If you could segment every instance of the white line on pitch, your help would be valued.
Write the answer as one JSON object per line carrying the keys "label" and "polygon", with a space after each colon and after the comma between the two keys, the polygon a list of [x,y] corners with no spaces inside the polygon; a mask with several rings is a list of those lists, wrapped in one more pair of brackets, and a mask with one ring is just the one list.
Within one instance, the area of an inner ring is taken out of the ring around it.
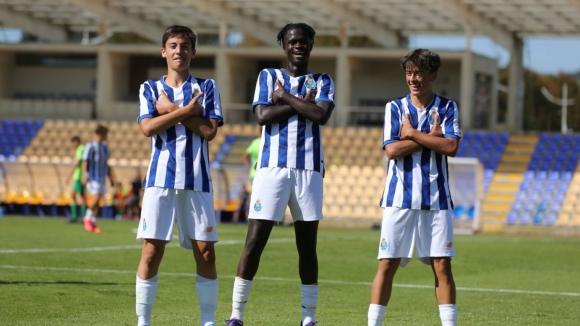
{"label": "white line on pitch", "polygon": [[[72,252],[94,252],[118,250],[137,249],[141,249],[143,245],[139,244],[133,245],[97,247],[79,248],[42,248],[20,249],[8,249],[0,250],[0,254],[34,253],[49,253]],[[330,241],[348,241],[361,240],[360,238],[350,237],[337,237],[332,239],[322,238],[317,239],[319,242]],[[234,245],[243,244],[244,240],[223,240],[216,243],[216,245]],[[270,243],[280,243],[295,242],[295,238],[274,238],[267,241]],[[178,241],[173,243],[169,243],[166,247],[179,247]]]}
{"label": "white line on pitch", "polygon": [[[82,272],[124,274],[135,274],[137,271],[117,270],[89,269],[55,267],[0,265],[0,268],[5,269],[19,269],[28,270],[70,272]],[[457,287],[457,290],[464,291],[479,292],[502,293],[527,294],[547,295],[580,297],[580,293],[557,292],[525,290],[503,289],[473,288],[463,287]],[[350,285],[361,285],[370,286],[372,282],[359,282],[335,280],[319,280],[319,283],[324,283]],[[257,277],[254,279],[274,281],[295,282],[299,282],[300,279],[275,277]],[[413,284],[392,284],[396,287],[411,288],[430,289],[434,286]],[[195,277],[196,273],[159,272],[164,276],[174,276]],[[232,278],[235,276],[227,275],[221,275],[222,278]]]}

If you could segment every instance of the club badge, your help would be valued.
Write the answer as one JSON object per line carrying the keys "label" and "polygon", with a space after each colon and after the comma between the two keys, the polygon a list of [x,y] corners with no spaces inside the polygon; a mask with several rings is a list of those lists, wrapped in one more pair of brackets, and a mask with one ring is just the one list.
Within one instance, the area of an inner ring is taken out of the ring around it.
{"label": "club badge", "polygon": [[428,113],[428,120],[430,125],[434,125],[435,121],[435,117],[439,118],[439,116],[437,110],[434,108],[432,108]]}
{"label": "club badge", "polygon": [[[194,89],[193,95],[192,98],[193,98],[199,94],[201,92],[197,89]],[[197,101],[198,103],[198,104],[202,105],[203,103],[203,96],[200,96]]]}
{"label": "club badge", "polygon": [[306,79],[304,85],[307,89],[316,89],[316,83],[312,76],[308,75],[307,74]]}
{"label": "club badge", "polygon": [[261,205],[260,200],[257,200],[254,205],[254,210],[258,212],[262,209],[262,203]]}

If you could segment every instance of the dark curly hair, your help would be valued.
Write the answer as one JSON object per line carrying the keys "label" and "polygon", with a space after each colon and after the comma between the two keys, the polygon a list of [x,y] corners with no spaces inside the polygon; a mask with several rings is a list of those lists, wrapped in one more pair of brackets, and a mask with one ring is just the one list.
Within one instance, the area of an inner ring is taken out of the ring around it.
{"label": "dark curly hair", "polygon": [[301,29],[307,33],[311,42],[311,44],[314,44],[314,38],[316,34],[316,33],[312,27],[305,23],[290,23],[286,25],[280,30],[280,31],[277,36],[277,41],[279,45],[284,46],[283,42],[285,34],[289,31],[295,29]]}
{"label": "dark curly hair", "polygon": [[408,54],[403,58],[401,60],[401,68],[405,70],[410,66],[414,66],[420,69],[425,69],[431,72],[437,72],[441,64],[441,60],[438,54],[427,49],[416,49]]}

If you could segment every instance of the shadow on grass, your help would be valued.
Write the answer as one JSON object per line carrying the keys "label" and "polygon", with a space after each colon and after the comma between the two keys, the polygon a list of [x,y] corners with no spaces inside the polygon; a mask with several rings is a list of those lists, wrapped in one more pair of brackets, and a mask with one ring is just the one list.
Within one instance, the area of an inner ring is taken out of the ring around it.
{"label": "shadow on grass", "polygon": [[10,284],[17,285],[21,284],[28,285],[68,285],[66,284],[75,285],[88,285],[92,286],[123,285],[134,285],[134,283],[126,283],[104,282],[96,282],[74,281],[46,281],[42,282],[38,281],[8,281],[0,280],[0,285],[12,285]]}

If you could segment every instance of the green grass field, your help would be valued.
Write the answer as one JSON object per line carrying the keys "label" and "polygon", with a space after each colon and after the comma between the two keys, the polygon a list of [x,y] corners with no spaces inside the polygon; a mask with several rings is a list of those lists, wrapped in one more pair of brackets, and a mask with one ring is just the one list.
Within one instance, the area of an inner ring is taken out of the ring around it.
{"label": "green grass field", "polygon": [[[135,240],[136,222],[101,221],[102,234],[87,234],[81,224],[67,224],[64,219],[4,217],[0,219],[0,325],[136,325],[134,298],[135,274],[140,254],[140,246]],[[456,237],[457,257],[452,261],[458,290],[459,325],[580,325],[580,239],[524,238],[476,235]],[[319,234],[320,294],[317,317],[320,326],[337,325],[365,325],[370,293],[370,287],[377,265],[376,259],[379,232],[368,230],[341,230],[324,228],[324,221]],[[263,256],[246,311],[246,325],[300,325],[300,295],[294,234],[292,227],[276,227]],[[176,239],[167,248],[159,277],[159,290],[153,313],[153,325],[200,325],[194,282],[195,267],[191,252],[179,248]],[[430,268],[414,260],[409,266],[399,271],[384,325],[440,325]],[[218,321],[228,318],[230,313],[232,285],[246,230],[246,225],[221,225],[219,229],[220,242],[216,248],[220,283],[220,298],[217,316]]]}

